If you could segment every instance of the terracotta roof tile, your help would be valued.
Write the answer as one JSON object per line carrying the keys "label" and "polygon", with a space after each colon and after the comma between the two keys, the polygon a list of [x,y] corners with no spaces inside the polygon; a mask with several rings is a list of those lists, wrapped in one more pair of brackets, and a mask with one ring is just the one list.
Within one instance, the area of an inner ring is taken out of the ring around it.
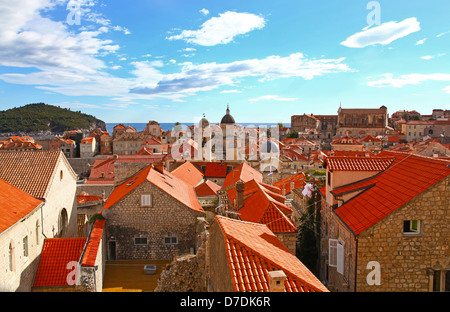
{"label": "terracotta roof tile", "polygon": [[29,194],[6,182],[0,179],[0,234],[26,216],[34,210],[44,202],[35,198]]}
{"label": "terracotta roof tile", "polygon": [[306,183],[305,176],[303,172],[302,172],[295,175],[288,177],[276,182],[274,182],[274,186],[275,186],[281,189],[285,188],[285,194],[287,194],[291,193],[291,183],[294,183],[294,189],[301,187],[303,187]]}
{"label": "terracotta roof tile", "polygon": [[227,218],[220,216],[215,217],[220,226],[224,235],[227,256],[233,283],[235,290],[240,292],[249,291],[253,292],[260,291],[269,291],[269,279],[268,272],[276,270],[281,270],[286,274],[285,289],[289,292],[297,291],[320,292],[328,292],[327,288],[306,268],[296,256],[292,254],[270,230],[267,226],[249,222],[245,222]]}
{"label": "terracotta roof tile", "polygon": [[198,197],[211,196],[215,196],[217,195],[217,191],[221,189],[221,187],[213,182],[209,180],[206,180],[195,188],[196,193]]}
{"label": "terracotta roof tile", "polygon": [[241,180],[245,182],[247,182],[254,179],[259,182],[262,182],[263,178],[261,173],[247,164],[248,163],[243,163],[230,172],[228,174],[222,187],[224,189],[234,184],[239,180]]}
{"label": "terracotta roof tile", "polygon": [[177,177],[193,187],[197,186],[203,179],[203,174],[198,168],[194,166],[191,162],[188,161],[183,164],[172,171],[171,174]]}
{"label": "terracotta roof tile", "polygon": [[366,190],[345,203],[334,211],[352,230],[356,234],[360,233],[405,204],[409,201],[449,175],[450,173],[450,162],[406,153],[385,151],[380,153],[380,157],[394,157],[395,160],[391,166],[373,177],[360,182],[345,186],[333,191],[333,193],[342,193],[365,188]]}
{"label": "terracotta roof tile", "polygon": [[[254,180],[252,180],[245,183],[244,194],[244,204],[242,208],[238,210],[241,220],[246,221],[265,224],[275,233],[295,233],[297,229],[292,221],[288,216],[292,213],[292,209],[285,205],[284,202],[286,198],[280,194],[267,189],[260,183]],[[237,195],[235,187],[227,189],[227,194],[231,203],[234,203]]]}
{"label": "terracotta roof tile", "polygon": [[203,211],[197,199],[194,187],[164,169],[162,173],[155,169],[152,164],[139,172],[123,183],[115,187],[113,191],[107,200],[102,210],[108,209],[133,190],[145,181],[147,181],[153,184],[168,194],[194,211],[203,212]]}
{"label": "terracotta roof tile", "polygon": [[78,262],[86,243],[87,238],[82,237],[80,238],[49,238],[44,240],[44,242],[38,266],[33,285],[35,287],[69,286],[67,279],[70,273],[75,269],[72,267],[67,268],[69,262],[74,261]]}
{"label": "terracotta roof tile", "polygon": [[[61,157],[65,158],[61,151],[22,151],[18,152],[4,152],[0,153],[0,178],[37,198],[45,198],[47,189],[51,181],[58,162]],[[68,166],[70,166],[67,161]]]}
{"label": "terracotta roof tile", "polygon": [[225,178],[227,174],[227,166],[224,162],[223,164],[214,162],[209,162],[206,164],[205,171],[205,177],[210,177]]}
{"label": "terracotta roof tile", "polygon": [[393,163],[394,159],[393,157],[386,158],[376,157],[326,157],[325,164],[330,171],[382,171],[386,169]]}
{"label": "terracotta roof tile", "polygon": [[96,220],[95,222],[88,240],[81,264],[84,266],[88,266],[91,267],[95,266],[95,263],[100,245],[101,239],[102,239],[103,231],[105,224],[106,220]]}

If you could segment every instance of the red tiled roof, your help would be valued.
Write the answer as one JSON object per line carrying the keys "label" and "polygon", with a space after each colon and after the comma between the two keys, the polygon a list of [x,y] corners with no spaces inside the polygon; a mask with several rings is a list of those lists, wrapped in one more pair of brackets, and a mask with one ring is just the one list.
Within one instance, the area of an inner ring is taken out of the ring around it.
{"label": "red tiled roof", "polygon": [[0,179],[0,234],[26,216],[34,210],[44,202],[35,198],[29,194],[6,182]]}
{"label": "red tiled roof", "polygon": [[[244,194],[244,204],[242,208],[238,210],[241,220],[246,221],[264,224],[266,224],[273,233],[295,233],[297,229],[292,221],[288,216],[292,213],[292,209],[285,205],[284,202],[286,198],[280,194],[280,189],[276,192],[265,187],[265,185],[254,180],[252,180],[245,183]],[[228,198],[233,205],[237,195],[235,187],[227,189]]]}
{"label": "red tiled roof", "polygon": [[86,137],[81,140],[81,144],[92,144],[94,139],[94,137],[88,137],[90,136]]}
{"label": "red tiled roof", "polygon": [[211,177],[224,178],[226,177],[227,169],[227,165],[224,163],[213,162],[209,162],[206,164],[205,173],[205,177]]}
{"label": "red tiled roof", "polygon": [[370,135],[368,135],[366,136],[359,141],[366,142],[374,141],[377,142],[381,142],[383,141],[379,139]]}
{"label": "red tiled roof", "polygon": [[153,164],[139,172],[125,182],[115,187],[113,191],[107,200],[102,210],[108,209],[133,190],[145,181],[147,181],[153,184],[171,196],[191,209],[196,211],[203,212],[203,211],[197,199],[193,186],[185,182],[164,169],[162,174],[154,168]]}
{"label": "red tiled roof", "polygon": [[171,174],[177,177],[193,187],[197,186],[203,179],[203,174],[198,168],[194,166],[191,162],[188,161],[183,164],[172,171]]}
{"label": "red tiled roof", "polygon": [[91,172],[88,180],[85,184],[113,184],[115,175],[115,163],[151,163],[161,161],[165,155],[121,155],[115,159],[112,155],[106,159],[96,159],[91,169]]}
{"label": "red tiled roof", "polygon": [[162,143],[153,138],[150,138],[141,144],[145,145],[161,145]]}
{"label": "red tiled roof", "polygon": [[262,291],[269,291],[269,277],[268,272],[278,270],[282,270],[286,275],[285,285],[286,292],[329,292],[326,288],[296,256],[292,254],[270,230],[267,226],[249,222],[245,222],[227,218],[220,216],[216,216],[216,220],[220,226],[224,235],[225,246],[232,279],[235,291],[249,291],[253,292]]}
{"label": "red tiled roof", "polygon": [[67,268],[69,263],[73,261],[78,262],[86,243],[87,238],[83,237],[78,238],[51,238],[45,239],[33,285],[33,287],[70,286],[67,281],[70,274],[73,274],[75,268],[71,267]]}
{"label": "red tiled roof", "polygon": [[285,191],[285,195],[291,193],[291,183],[294,183],[294,189],[304,186],[306,183],[305,176],[303,172],[288,177],[276,182],[274,182],[274,185],[282,190],[284,186]]}
{"label": "red tiled roof", "polygon": [[91,267],[95,266],[95,263],[100,245],[101,239],[102,239],[103,231],[105,224],[105,220],[96,220],[94,224],[93,228],[88,240],[83,258],[81,263],[83,266],[87,266]]}
{"label": "red tiled roof", "polygon": [[99,196],[88,195],[84,195],[80,194],[82,195],[77,195],[77,203],[81,204],[82,203],[93,202],[97,201],[101,201],[103,198]]}
{"label": "red tiled roof", "polygon": [[212,196],[216,196],[217,195],[217,191],[221,189],[221,187],[213,182],[209,180],[206,180],[195,188],[196,193],[198,197]]}
{"label": "red tiled roof", "polygon": [[145,147],[144,146],[141,150],[136,153],[136,155],[153,155],[153,151]]}
{"label": "red tiled roof", "polygon": [[394,159],[393,157],[386,158],[376,157],[327,157],[325,161],[327,168],[331,171],[382,171],[389,167],[393,163]]}
{"label": "red tiled roof", "polygon": [[384,171],[371,178],[339,188],[332,192],[336,194],[353,191],[366,188],[366,190],[345,203],[334,211],[351,229],[355,234],[359,234],[411,200],[412,199],[446,177],[450,174],[450,161],[438,160],[433,158],[398,152],[389,152],[385,151],[379,154],[383,157],[395,157],[394,163]]}
{"label": "red tiled roof", "polygon": [[35,197],[36,198],[45,198],[47,190],[53,178],[58,163],[60,159],[64,160],[75,178],[76,176],[64,155],[61,151],[11,151],[0,153],[0,178]]}
{"label": "red tiled roof", "polygon": [[234,184],[239,180],[241,180],[245,182],[247,182],[254,179],[259,182],[262,182],[263,178],[261,173],[247,164],[248,163],[243,163],[230,172],[228,174],[222,187],[224,189]]}

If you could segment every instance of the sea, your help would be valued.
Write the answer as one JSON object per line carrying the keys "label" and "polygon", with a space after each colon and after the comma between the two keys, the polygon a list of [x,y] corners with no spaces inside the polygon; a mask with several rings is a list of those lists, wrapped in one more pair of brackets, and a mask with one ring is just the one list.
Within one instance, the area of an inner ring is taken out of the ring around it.
{"label": "sea", "polygon": [[[148,123],[106,123],[106,129],[111,135],[114,127],[119,124],[124,124],[122,125],[128,126],[128,125],[134,128],[139,132],[144,130],[147,124]],[[251,126],[252,127],[265,127],[270,128],[270,127],[278,125],[278,123],[240,123],[236,124],[245,127]],[[164,131],[172,130],[175,126],[175,122],[173,123],[160,123],[160,128]],[[182,128],[188,127],[193,125],[193,123],[184,123],[180,122],[180,124],[184,127]],[[284,128],[285,127],[290,127],[290,123],[283,123]]]}

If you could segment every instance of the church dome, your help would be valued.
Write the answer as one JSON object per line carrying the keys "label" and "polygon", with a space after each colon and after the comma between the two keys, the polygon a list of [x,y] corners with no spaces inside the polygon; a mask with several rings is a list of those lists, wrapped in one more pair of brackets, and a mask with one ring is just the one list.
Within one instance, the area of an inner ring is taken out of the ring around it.
{"label": "church dome", "polygon": [[210,125],[210,123],[208,119],[207,120],[204,114],[202,119],[201,119],[199,123],[199,127],[204,128],[209,127]]}
{"label": "church dome", "polygon": [[226,114],[223,117],[221,121],[221,124],[235,124],[235,120],[234,120],[233,116],[230,115],[230,113],[229,106],[227,106]]}

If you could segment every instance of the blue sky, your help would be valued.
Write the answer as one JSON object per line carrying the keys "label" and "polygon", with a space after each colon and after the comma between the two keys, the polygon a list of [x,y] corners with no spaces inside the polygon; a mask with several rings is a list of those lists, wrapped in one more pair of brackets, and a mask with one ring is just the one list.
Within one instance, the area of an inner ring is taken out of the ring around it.
{"label": "blue sky", "polygon": [[290,115],[305,113],[336,114],[341,102],[342,108],[377,108],[384,104],[391,113],[400,110],[416,110],[423,114],[430,114],[433,108],[450,109],[450,0],[404,1],[281,0],[277,1],[161,0],[0,0],[0,110],[42,102],[92,114],[107,122],[147,122],[152,119],[161,122],[196,122],[204,113],[211,122],[219,122],[228,104],[237,122],[290,122]]}

